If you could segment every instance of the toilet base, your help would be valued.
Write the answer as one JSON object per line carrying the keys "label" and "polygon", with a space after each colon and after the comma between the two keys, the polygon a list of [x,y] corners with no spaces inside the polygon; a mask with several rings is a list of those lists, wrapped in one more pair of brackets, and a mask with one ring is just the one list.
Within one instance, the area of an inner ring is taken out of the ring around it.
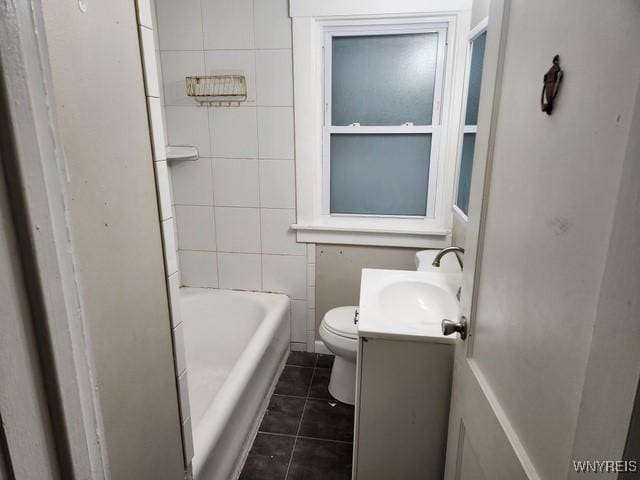
{"label": "toilet base", "polygon": [[335,356],[328,389],[331,396],[343,403],[351,405],[355,405],[356,366],[356,360],[351,361],[339,356]]}

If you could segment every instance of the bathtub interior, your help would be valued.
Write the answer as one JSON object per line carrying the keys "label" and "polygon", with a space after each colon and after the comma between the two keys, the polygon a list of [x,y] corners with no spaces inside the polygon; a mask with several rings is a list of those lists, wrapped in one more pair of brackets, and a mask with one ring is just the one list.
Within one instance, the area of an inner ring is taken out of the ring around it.
{"label": "bathtub interior", "polygon": [[[233,292],[190,288],[182,288],[181,293],[182,316],[185,321],[185,334],[186,360],[188,367],[188,386],[191,417],[194,427],[198,424],[221,388],[238,359],[246,347],[266,314],[266,309],[262,303],[244,294],[240,300]],[[211,327],[211,322],[215,322],[215,331]]]}

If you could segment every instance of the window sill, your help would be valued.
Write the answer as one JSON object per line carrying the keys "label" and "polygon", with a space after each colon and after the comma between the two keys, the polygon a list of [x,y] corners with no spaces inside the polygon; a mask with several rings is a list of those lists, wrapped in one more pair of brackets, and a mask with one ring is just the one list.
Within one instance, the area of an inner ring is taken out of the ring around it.
{"label": "window sill", "polygon": [[361,222],[348,223],[344,221],[335,222],[330,219],[309,224],[295,224],[290,227],[297,232],[297,242],[383,246],[423,248],[441,248],[449,245],[451,230],[440,227],[420,228],[409,226],[399,226],[395,227],[371,225],[365,225]]}

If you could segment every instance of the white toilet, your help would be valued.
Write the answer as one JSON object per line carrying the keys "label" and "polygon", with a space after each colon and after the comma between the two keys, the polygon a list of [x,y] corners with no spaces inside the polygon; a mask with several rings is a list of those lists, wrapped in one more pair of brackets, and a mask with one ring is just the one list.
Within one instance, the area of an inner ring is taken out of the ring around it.
{"label": "white toilet", "polygon": [[335,358],[331,374],[329,386],[329,393],[336,399],[344,403],[354,405],[355,401],[356,369],[356,363],[358,343],[358,331],[355,318],[357,306],[343,306],[332,309],[326,313],[319,328],[319,335],[328,349],[335,354]]}

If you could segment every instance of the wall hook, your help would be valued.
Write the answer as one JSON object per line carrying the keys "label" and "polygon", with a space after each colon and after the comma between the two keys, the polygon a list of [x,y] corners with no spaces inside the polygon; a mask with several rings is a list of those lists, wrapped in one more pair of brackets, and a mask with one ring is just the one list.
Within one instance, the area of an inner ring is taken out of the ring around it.
{"label": "wall hook", "polygon": [[563,72],[559,65],[559,55],[555,55],[553,58],[553,63],[551,67],[543,77],[543,86],[541,96],[541,110],[549,115],[551,115],[553,109],[554,101],[558,93],[559,87],[563,76]]}

